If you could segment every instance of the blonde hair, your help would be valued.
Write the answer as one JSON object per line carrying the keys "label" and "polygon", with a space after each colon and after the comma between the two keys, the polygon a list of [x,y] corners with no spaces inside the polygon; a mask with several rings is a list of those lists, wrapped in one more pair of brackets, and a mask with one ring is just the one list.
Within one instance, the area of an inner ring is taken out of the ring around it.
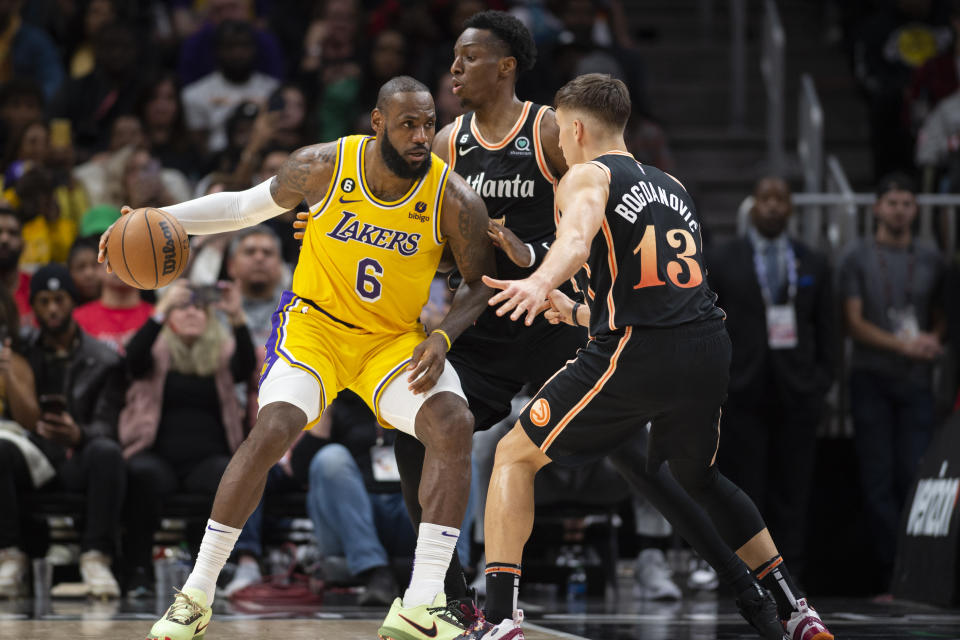
{"label": "blonde hair", "polygon": [[202,309],[207,317],[207,326],[203,333],[192,344],[188,345],[173,331],[168,322],[163,326],[162,335],[170,351],[170,364],[171,370],[184,374],[202,376],[211,376],[217,371],[220,365],[222,351],[229,339],[225,329],[212,312],[211,307],[207,306]]}

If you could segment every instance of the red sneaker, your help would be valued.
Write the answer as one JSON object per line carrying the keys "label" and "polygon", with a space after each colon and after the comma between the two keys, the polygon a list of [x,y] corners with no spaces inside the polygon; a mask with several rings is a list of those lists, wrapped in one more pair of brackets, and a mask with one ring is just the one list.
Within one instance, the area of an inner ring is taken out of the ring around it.
{"label": "red sneaker", "polygon": [[828,630],[815,610],[808,605],[806,598],[802,598],[797,601],[798,610],[793,612],[790,618],[785,624],[788,636],[793,640],[834,640],[834,635]]}

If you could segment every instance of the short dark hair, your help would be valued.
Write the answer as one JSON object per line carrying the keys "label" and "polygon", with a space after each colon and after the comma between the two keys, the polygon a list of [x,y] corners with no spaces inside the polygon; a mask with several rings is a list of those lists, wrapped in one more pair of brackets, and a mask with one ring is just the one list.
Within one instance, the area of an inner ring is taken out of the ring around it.
{"label": "short dark hair", "polygon": [[891,191],[907,191],[916,196],[917,190],[916,183],[910,176],[905,173],[897,171],[887,174],[880,179],[877,185],[875,193],[878,200]]}
{"label": "short dark hair", "polygon": [[528,28],[518,19],[509,13],[501,11],[487,10],[473,15],[464,22],[463,29],[473,28],[490,31],[493,36],[503,44],[509,55],[516,59],[518,72],[528,71],[533,68],[537,57],[537,52],[534,40]]}
{"label": "short dark hair", "polygon": [[215,31],[215,46],[219,47],[229,38],[240,36],[246,38],[252,46],[256,44],[256,33],[252,25],[248,22],[236,20],[226,20],[218,25]]}
{"label": "short dark hair", "polygon": [[35,101],[39,108],[42,110],[45,104],[45,99],[42,90],[38,84],[31,80],[24,78],[14,78],[0,86],[0,108],[4,107],[14,100],[24,98]]}
{"label": "short dark hair", "polygon": [[579,76],[570,81],[558,90],[555,97],[555,106],[559,108],[574,109],[584,111],[612,129],[623,131],[631,113],[631,103],[628,89],[624,83],[608,74],[591,73]]}
{"label": "short dark hair", "polygon": [[270,227],[265,224],[258,224],[253,226],[244,228],[236,232],[231,241],[228,247],[227,255],[228,259],[232,258],[243,241],[249,237],[260,235],[269,237],[276,245],[278,253],[282,259],[283,254],[282,247],[282,241],[276,232]]}
{"label": "short dark hair", "polygon": [[78,237],[74,242],[70,248],[66,262],[68,267],[76,256],[83,251],[88,251],[98,252],[99,248],[99,238],[96,236],[88,236],[86,237]]}
{"label": "short dark hair", "polygon": [[376,105],[377,109],[383,110],[388,100],[398,93],[414,93],[423,92],[430,93],[428,87],[420,81],[408,76],[404,75],[394,77],[382,85],[378,93]]}

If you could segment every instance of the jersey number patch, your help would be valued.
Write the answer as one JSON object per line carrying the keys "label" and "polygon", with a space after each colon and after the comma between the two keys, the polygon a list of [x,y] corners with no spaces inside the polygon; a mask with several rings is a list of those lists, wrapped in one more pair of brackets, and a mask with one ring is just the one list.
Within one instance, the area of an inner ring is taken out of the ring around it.
{"label": "jersey number patch", "polygon": [[[666,232],[666,239],[669,246],[677,250],[677,259],[668,261],[666,267],[666,273],[671,283],[680,288],[692,288],[701,284],[703,279],[700,264],[693,258],[697,249],[692,233],[684,229],[672,229]],[[639,243],[632,253],[639,254],[641,273],[640,282],[635,285],[634,289],[666,285],[659,276],[655,225],[647,225]],[[687,282],[680,282],[680,276],[684,270],[684,264],[688,272]]]}
{"label": "jersey number patch", "polygon": [[372,258],[363,258],[358,263],[356,283],[356,290],[360,297],[369,302],[373,302],[379,299],[381,295],[382,287],[378,277],[383,275],[384,272],[382,267],[378,261]]}

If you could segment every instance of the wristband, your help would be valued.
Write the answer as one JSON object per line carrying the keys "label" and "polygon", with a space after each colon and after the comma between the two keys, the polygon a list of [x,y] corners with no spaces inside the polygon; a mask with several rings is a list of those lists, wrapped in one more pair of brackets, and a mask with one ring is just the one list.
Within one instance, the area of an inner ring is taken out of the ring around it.
{"label": "wristband", "polygon": [[526,243],[526,247],[528,248],[530,255],[530,261],[526,268],[530,268],[534,266],[536,261],[536,253],[533,247],[530,243]]}
{"label": "wristband", "polygon": [[578,315],[577,317],[579,307],[583,304],[577,301],[572,308],[571,315],[573,326],[577,327],[581,326],[578,321]]}
{"label": "wristband", "polygon": [[447,345],[447,352],[451,349],[452,344],[450,339],[448,335],[444,330],[440,329],[434,329],[430,334],[440,334],[444,339]]}

